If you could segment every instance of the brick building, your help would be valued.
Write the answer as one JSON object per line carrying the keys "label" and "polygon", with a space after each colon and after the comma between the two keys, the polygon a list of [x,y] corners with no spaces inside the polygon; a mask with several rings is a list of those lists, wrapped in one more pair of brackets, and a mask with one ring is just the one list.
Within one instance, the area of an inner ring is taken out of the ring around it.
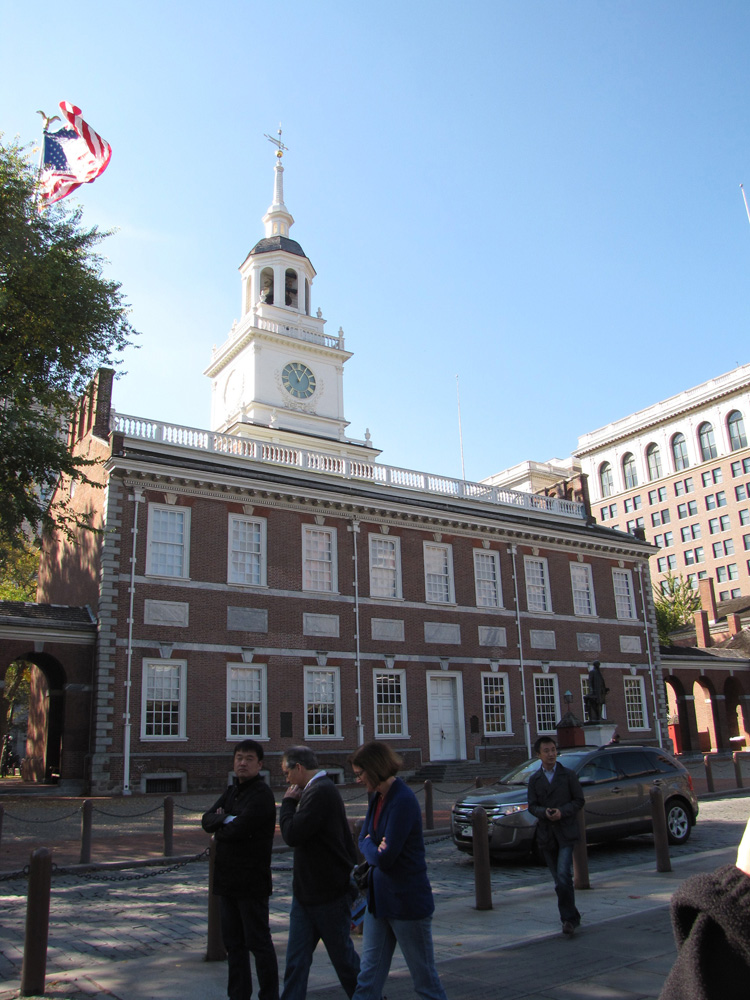
{"label": "brick building", "polygon": [[90,513],[103,534],[47,538],[41,567],[39,601],[92,607],[98,621],[98,638],[90,685],[91,725],[85,773],[74,775],[95,792],[212,787],[226,777],[229,751],[236,740],[248,735],[267,743],[266,763],[273,779],[280,782],[280,753],[293,742],[312,744],[329,770],[346,773],[348,756],[360,741],[377,737],[390,741],[413,771],[426,762],[494,758],[499,765],[522,759],[539,733],[552,732],[568,704],[581,717],[589,663],[600,660],[609,688],[608,715],[625,741],[660,742],[666,714],[647,568],[653,548],[642,540],[593,521],[583,493],[543,497],[382,465],[371,442],[347,438],[343,399],[344,336],[325,333],[323,316],[311,314],[312,264],[288,232],[293,219],[284,205],[280,157],[264,233],[241,267],[242,315],[206,369],[212,388],[212,428],[198,429],[120,414],[111,407],[111,373],[103,369],[80,408],[70,436],[75,450],[100,460],[101,490],[77,488],[71,502]]}

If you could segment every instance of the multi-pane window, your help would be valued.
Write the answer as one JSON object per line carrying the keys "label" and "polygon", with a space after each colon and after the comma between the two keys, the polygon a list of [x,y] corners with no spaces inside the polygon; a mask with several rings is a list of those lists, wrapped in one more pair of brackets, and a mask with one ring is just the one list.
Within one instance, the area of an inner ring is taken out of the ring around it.
{"label": "multi-pane window", "polygon": [[665,509],[653,512],[651,516],[652,526],[657,526],[670,523],[671,519],[671,515],[669,509]]}
{"label": "multi-pane window", "polygon": [[662,466],[659,447],[652,443],[647,448],[646,452],[649,480],[654,481],[662,476]]}
{"label": "multi-pane window", "polygon": [[575,615],[596,616],[596,611],[593,583],[592,570],[590,564],[580,563],[570,563],[570,569],[574,609]]}
{"label": "multi-pane window", "polygon": [[337,668],[311,668],[305,668],[305,734],[307,738],[340,737],[339,673]]}
{"label": "multi-pane window", "polygon": [[650,490],[648,496],[650,505],[654,505],[658,502],[666,502],[667,498],[667,492],[666,487],[661,487],[657,489]]}
{"label": "multi-pane window", "polygon": [[734,580],[738,579],[738,569],[737,564],[733,563],[726,566],[720,566],[716,567],[717,582],[724,583],[730,580]]}
{"label": "multi-pane window", "polygon": [[502,606],[502,594],[500,576],[499,554],[495,551],[474,549],[474,568],[476,599],[477,607],[489,607],[496,608]]}
{"label": "multi-pane window", "polygon": [[303,591],[336,592],[338,587],[337,572],[336,534],[334,529],[303,524]]}
{"label": "multi-pane window", "polygon": [[706,471],[702,473],[702,483],[704,487],[708,487],[714,484],[721,483],[723,480],[722,468],[714,468],[714,469]]}
{"label": "multi-pane window", "polygon": [[744,421],[741,413],[735,410],[730,413],[727,419],[727,424],[729,433],[731,450],[734,451],[747,446],[747,439],[744,426]]}
{"label": "multi-pane window", "polygon": [[484,734],[488,736],[504,734],[510,732],[509,704],[508,699],[508,679],[507,674],[495,673],[482,673],[482,687]]}
{"label": "multi-pane window", "polygon": [[740,484],[735,487],[735,499],[738,501],[744,501],[750,497],[750,491],[746,484]]}
{"label": "multi-pane window", "polygon": [[725,491],[719,491],[715,494],[707,494],[705,497],[705,503],[708,510],[716,509],[718,507],[726,506],[727,503]]}
{"label": "multi-pane window", "polygon": [[630,730],[641,730],[649,728],[646,708],[645,689],[642,677],[624,677],[624,689],[627,725]]}
{"label": "multi-pane window", "polygon": [[665,573],[676,568],[676,557],[673,553],[665,557],[659,557],[657,560],[657,564],[658,572]]}
{"label": "multi-pane window", "polygon": [[231,514],[229,518],[228,535],[228,583],[253,586],[266,586],[266,520]]}
{"label": "multi-pane window", "polygon": [[142,691],[141,738],[175,739],[183,738],[185,734],[185,673],[186,665],[184,661],[145,660],[143,666]]}
{"label": "multi-pane window", "polygon": [[187,577],[189,570],[189,542],[190,508],[165,505],[150,504],[147,537],[147,574],[168,577]]}
{"label": "multi-pane window", "polygon": [[698,429],[699,447],[702,461],[706,461],[717,457],[717,450],[713,428],[710,423],[705,422],[700,425]]}
{"label": "multi-pane window", "polygon": [[370,597],[398,599],[402,597],[401,567],[400,556],[400,538],[392,537],[374,533],[369,535],[369,553]]}
{"label": "multi-pane window", "polygon": [[686,479],[674,481],[674,490],[675,496],[680,496],[694,491],[694,486],[692,477],[687,477]]}
{"label": "multi-pane window", "polygon": [[723,515],[718,518],[711,518],[709,521],[709,533],[714,534],[730,530],[730,519],[729,515]]}
{"label": "multi-pane window", "polygon": [[551,598],[549,588],[549,582],[547,560],[539,557],[525,556],[524,560],[526,584],[527,606],[529,611],[542,612],[551,612]]}
{"label": "multi-pane window", "polygon": [[632,575],[631,570],[613,569],[613,582],[617,619],[636,619],[636,611]]}
{"label": "multi-pane window", "polygon": [[750,510],[746,508],[738,511],[740,525],[744,526],[750,524]]}
{"label": "multi-pane window", "polygon": [[734,542],[732,538],[721,541],[717,541],[712,546],[714,558],[720,558],[724,555],[730,555],[734,554]]}
{"label": "multi-pane window", "polygon": [[669,547],[673,545],[673,531],[666,531],[664,534],[663,547]]}
{"label": "multi-pane window", "polygon": [[601,520],[604,521],[613,518],[617,516],[617,505],[618,504],[614,503],[607,506],[601,507]]}
{"label": "multi-pane window", "polygon": [[637,528],[644,528],[644,517],[639,517],[633,520],[630,520],[627,522],[626,529],[628,533],[632,533]]}
{"label": "multi-pane window", "polygon": [[229,739],[262,738],[266,736],[266,726],[265,667],[261,665],[247,665],[228,664],[227,669],[227,705],[228,727],[227,735]]}
{"label": "multi-pane window", "polygon": [[750,550],[750,534],[745,534],[743,537],[743,542],[745,550]]}
{"label": "multi-pane window", "polygon": [[685,437],[681,432],[673,436],[671,444],[675,471],[679,471],[689,468],[689,462]]}
{"label": "multi-pane window", "polygon": [[406,721],[406,685],[405,670],[388,670],[374,672],[375,722],[375,734],[377,738],[400,737],[408,736]]}
{"label": "multi-pane window", "polygon": [[701,525],[697,522],[691,525],[685,526],[681,529],[681,538],[684,543],[701,537]]}
{"label": "multi-pane window", "polygon": [[632,488],[638,485],[637,471],[634,457],[631,453],[627,453],[622,460],[623,476],[626,489]]}
{"label": "multi-pane window", "polygon": [[703,562],[704,560],[704,550],[702,546],[691,549],[686,549],[684,552],[684,560],[686,565],[691,565]]}
{"label": "multi-pane window", "polygon": [[582,718],[584,723],[588,723],[590,719],[586,700],[586,696],[590,693],[590,686],[588,674],[584,674],[580,676],[581,697],[582,709]]}
{"label": "multi-pane window", "polygon": [[679,504],[677,509],[678,511],[678,518],[683,519],[689,516],[697,516],[698,510],[697,501],[687,501],[689,502]]}
{"label": "multi-pane window", "polygon": [[732,462],[731,469],[732,477],[736,478],[737,477],[744,474],[750,474],[750,457]]}
{"label": "multi-pane window", "polygon": [[607,461],[600,466],[599,474],[601,491],[602,497],[606,497],[611,496],[614,490],[614,483],[611,465]]}
{"label": "multi-pane window", "polygon": [[624,510],[626,514],[634,510],[642,509],[642,498],[640,494],[624,500]]}
{"label": "multi-pane window", "polygon": [[534,675],[534,686],[536,725],[538,733],[556,732],[556,725],[560,717],[558,690],[558,681],[556,675],[547,674],[545,675]]}
{"label": "multi-pane window", "polygon": [[426,601],[437,603],[454,603],[454,593],[452,547],[446,544],[430,543],[424,542],[424,549],[425,591]]}

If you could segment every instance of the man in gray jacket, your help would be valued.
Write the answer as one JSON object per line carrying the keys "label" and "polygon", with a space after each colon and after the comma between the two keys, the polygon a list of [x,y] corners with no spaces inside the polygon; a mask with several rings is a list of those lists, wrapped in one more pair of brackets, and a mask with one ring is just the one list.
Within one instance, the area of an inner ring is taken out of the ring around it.
{"label": "man in gray jacket", "polygon": [[579,836],[577,814],[584,805],[584,796],[576,774],[557,761],[557,745],[550,736],[543,736],[536,740],[534,749],[541,761],[541,768],[531,776],[528,787],[529,811],[538,819],[537,838],[554,881],[563,933],[571,936],[580,924],[581,916],[575,905],[572,859],[574,845]]}

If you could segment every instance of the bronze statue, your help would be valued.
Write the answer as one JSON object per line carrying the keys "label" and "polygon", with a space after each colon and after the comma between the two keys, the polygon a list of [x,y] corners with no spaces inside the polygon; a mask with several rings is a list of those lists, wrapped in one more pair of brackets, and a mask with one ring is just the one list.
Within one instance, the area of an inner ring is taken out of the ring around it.
{"label": "bronze statue", "polygon": [[606,702],[606,696],[609,690],[602,675],[599,661],[594,661],[592,667],[589,671],[589,692],[584,699],[586,709],[589,717],[589,722],[598,723],[602,721],[602,708]]}

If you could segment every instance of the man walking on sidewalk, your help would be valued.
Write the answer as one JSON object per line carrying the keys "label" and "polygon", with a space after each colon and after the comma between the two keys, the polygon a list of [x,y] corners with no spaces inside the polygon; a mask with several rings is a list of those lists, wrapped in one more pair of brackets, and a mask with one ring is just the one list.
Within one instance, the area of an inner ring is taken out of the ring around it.
{"label": "man walking on sidewalk", "polygon": [[221,926],[224,945],[228,956],[228,1000],[250,1000],[252,992],[250,953],[255,957],[259,1000],[278,1000],[279,990],[277,959],[269,927],[269,898],[272,891],[271,860],[276,818],[274,793],[260,774],[263,757],[263,747],[255,741],[247,739],[238,744],[234,752],[234,770],[237,780],[202,817],[202,828],[214,835],[216,846],[213,893],[220,897]]}
{"label": "man walking on sidewalk", "polygon": [[282,760],[282,769],[289,785],[280,807],[280,826],[283,840],[294,849],[293,874],[293,890],[282,1000],[305,1000],[310,967],[317,944],[322,940],[343,988],[349,998],[355,992],[360,963],[350,937],[351,914],[350,876],[355,863],[355,849],[342,798],[324,770],[318,769],[316,758],[308,747],[297,746],[286,750]]}
{"label": "man walking on sidewalk", "polygon": [[577,814],[584,805],[584,796],[576,774],[557,761],[557,745],[550,736],[542,736],[535,742],[534,749],[541,762],[541,768],[531,776],[528,786],[529,811],[538,819],[537,838],[554,881],[563,933],[571,936],[582,921],[575,904],[572,857],[574,844],[579,837]]}

